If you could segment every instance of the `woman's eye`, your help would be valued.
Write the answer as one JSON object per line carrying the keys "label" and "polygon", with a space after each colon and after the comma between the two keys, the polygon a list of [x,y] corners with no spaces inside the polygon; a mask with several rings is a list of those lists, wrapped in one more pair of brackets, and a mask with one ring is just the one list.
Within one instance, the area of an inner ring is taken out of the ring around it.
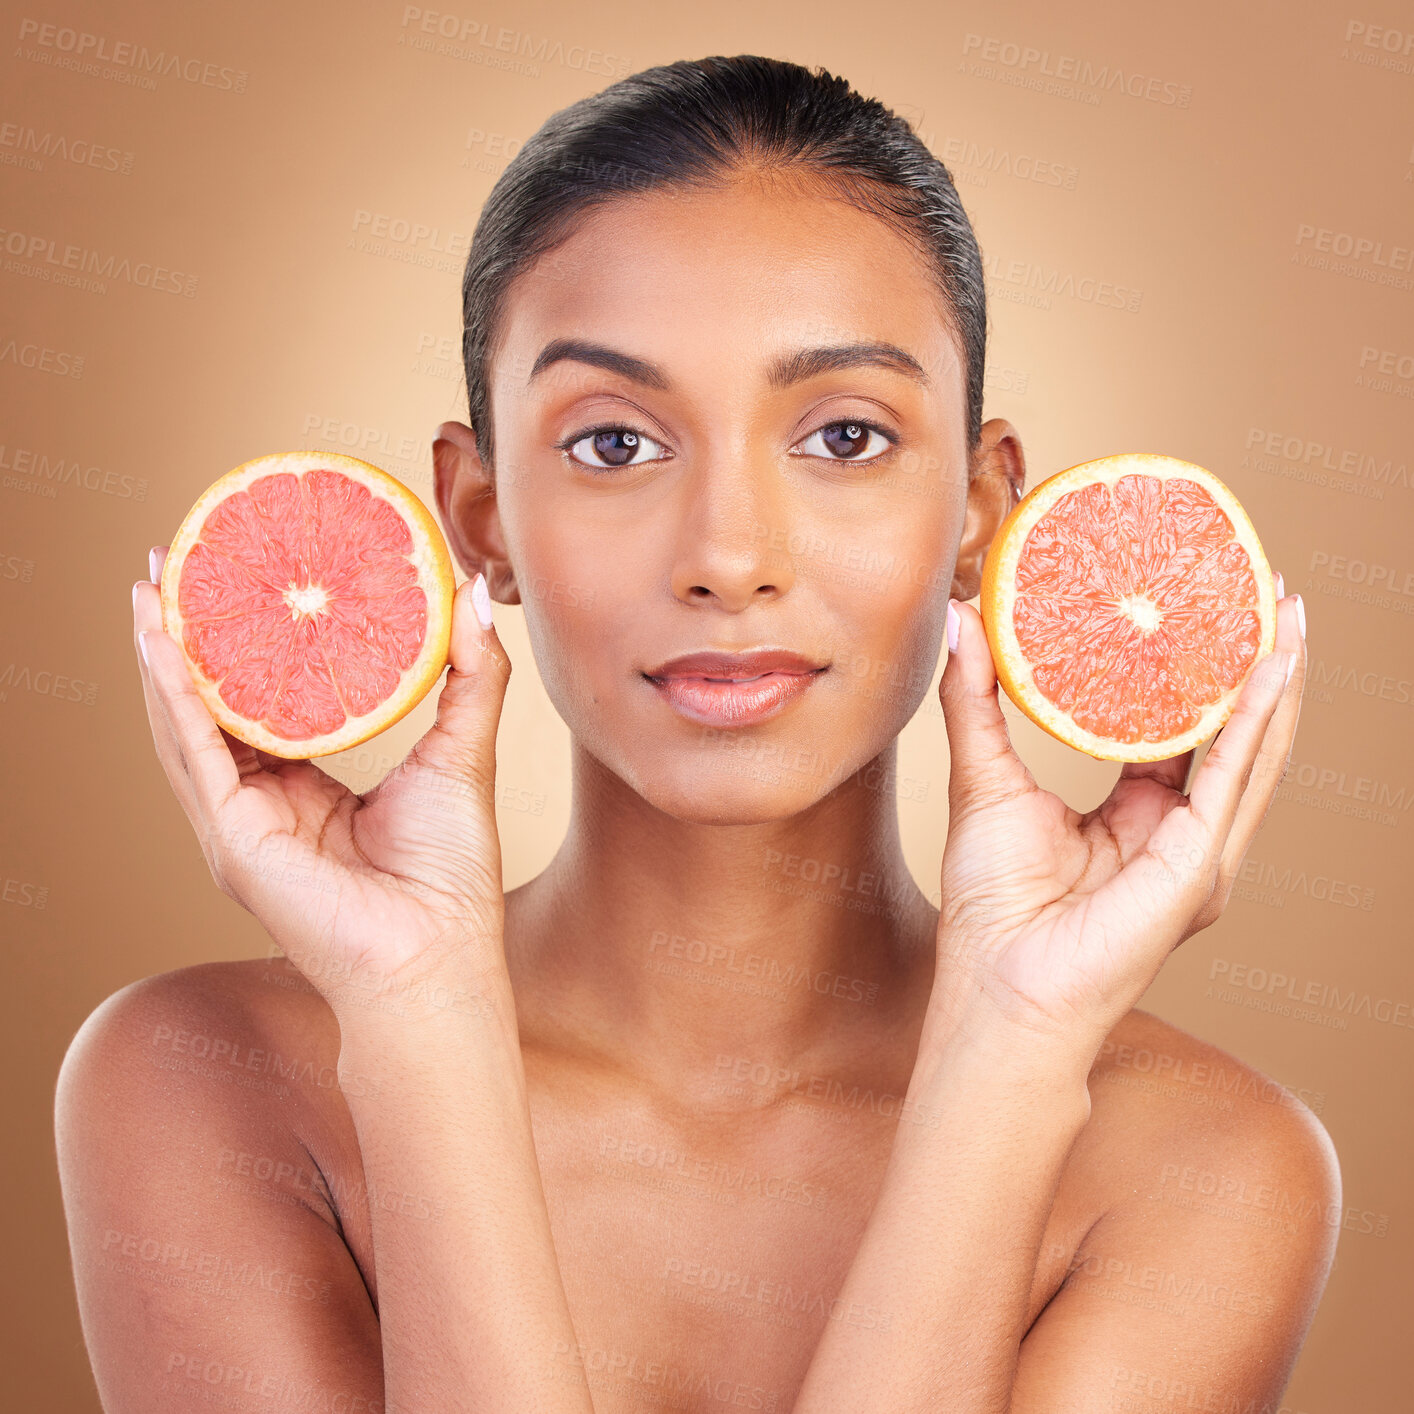
{"label": "woman's eye", "polygon": [[567,446],[573,459],[591,467],[622,467],[658,459],[663,449],[655,441],[632,429],[625,427],[603,427],[590,431]]}
{"label": "woman's eye", "polygon": [[[893,443],[876,427],[866,422],[846,420],[829,424],[819,429],[799,444],[804,453],[838,461],[871,461],[888,449]],[[821,450],[815,450],[811,444],[820,441]]]}

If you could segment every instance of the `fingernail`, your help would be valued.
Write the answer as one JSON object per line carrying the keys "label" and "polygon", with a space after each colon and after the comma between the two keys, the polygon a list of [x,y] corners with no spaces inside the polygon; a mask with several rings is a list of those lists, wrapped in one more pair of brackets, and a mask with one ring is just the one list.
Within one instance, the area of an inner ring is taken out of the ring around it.
{"label": "fingernail", "polygon": [[138,636],[138,643],[144,664],[149,665],[149,651],[147,639],[148,635],[148,631],[141,631]]}
{"label": "fingernail", "polygon": [[1283,577],[1280,572],[1276,572],[1275,577],[1276,598],[1280,598],[1284,597],[1284,582]]}
{"label": "fingernail", "polygon": [[142,586],[151,582],[148,580],[140,580],[135,582],[132,587],[132,594],[134,610],[137,606],[138,593]]}
{"label": "fingernail", "polygon": [[957,653],[959,645],[960,617],[957,611],[955,601],[950,598],[947,607],[946,634],[949,652]]}
{"label": "fingernail", "polygon": [[1284,688],[1290,681],[1296,665],[1297,656],[1294,652],[1287,655],[1288,659],[1283,685]]}
{"label": "fingernail", "polygon": [[1304,640],[1306,636],[1306,625],[1303,600],[1299,592],[1295,598],[1298,622],[1301,638]]}
{"label": "fingernail", "polygon": [[479,621],[484,629],[491,629],[493,622],[491,602],[483,573],[477,572],[473,582],[471,596]]}
{"label": "fingernail", "polygon": [[157,546],[149,550],[149,577],[152,582],[157,582],[159,578],[159,559]]}

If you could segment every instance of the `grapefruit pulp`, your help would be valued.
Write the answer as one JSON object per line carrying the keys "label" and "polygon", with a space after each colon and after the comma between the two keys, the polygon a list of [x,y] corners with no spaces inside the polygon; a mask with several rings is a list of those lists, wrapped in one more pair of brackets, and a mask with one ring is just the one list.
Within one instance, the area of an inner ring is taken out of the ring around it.
{"label": "grapefruit pulp", "polygon": [[294,760],[325,755],[359,744],[400,719],[430,691],[447,664],[455,577],[440,527],[418,498],[400,482],[371,464],[340,454],[299,451],[262,456],[239,466],[211,484],[188,513],[168,551],[161,578],[162,628],[181,645],[199,694],[215,720],[236,738],[273,755]]}
{"label": "grapefruit pulp", "polygon": [[1052,736],[1099,759],[1151,762],[1181,754],[1215,733],[1228,719],[1251,668],[1275,646],[1276,600],[1272,573],[1251,521],[1230,489],[1203,467],[1158,454],[1134,453],[1105,457],[1069,468],[1036,485],[1010,512],[989,549],[983,572],[980,607],[999,682],[1016,706]]}

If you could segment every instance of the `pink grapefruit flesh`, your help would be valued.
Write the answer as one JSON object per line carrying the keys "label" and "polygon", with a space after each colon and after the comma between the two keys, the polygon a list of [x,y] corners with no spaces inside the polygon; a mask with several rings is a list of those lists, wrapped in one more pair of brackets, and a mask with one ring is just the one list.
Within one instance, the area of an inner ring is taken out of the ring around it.
{"label": "pink grapefruit flesh", "polygon": [[182,646],[198,690],[214,718],[235,737],[271,754],[294,759],[331,754],[363,741],[397,721],[430,691],[447,663],[454,578],[445,540],[427,509],[402,483],[368,463],[334,453],[296,452],[259,457],[222,477],[197,500],[170,547],[162,578],[163,626]]}
{"label": "pink grapefruit flesh", "polygon": [[1011,511],[991,546],[984,569],[981,608],[999,680],[1013,701],[1038,725],[1072,746],[1103,759],[1143,761],[1178,755],[1214,733],[1230,715],[1247,675],[1275,642],[1275,596],[1271,572],[1251,521],[1230,489],[1207,469],[1169,457],[1137,453],[1107,457],[1071,468],[1039,484]]}

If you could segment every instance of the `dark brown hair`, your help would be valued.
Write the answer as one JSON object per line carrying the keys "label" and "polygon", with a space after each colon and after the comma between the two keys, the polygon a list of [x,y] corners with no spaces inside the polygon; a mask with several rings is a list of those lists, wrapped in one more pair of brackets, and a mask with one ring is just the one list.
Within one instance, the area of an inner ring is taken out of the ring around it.
{"label": "dark brown hair", "polygon": [[841,198],[892,223],[931,262],[965,363],[968,448],[975,447],[980,436],[986,333],[986,310],[981,255],[947,167],[931,153],[904,119],[826,71],[753,54],[679,61],[634,73],[554,114],[526,141],[497,180],[480,213],[463,276],[463,354],[471,423],[485,467],[495,467],[487,367],[505,294],[517,274],[568,237],[582,213],[626,194],[678,187],[710,188],[744,168],[814,176],[830,184]]}

